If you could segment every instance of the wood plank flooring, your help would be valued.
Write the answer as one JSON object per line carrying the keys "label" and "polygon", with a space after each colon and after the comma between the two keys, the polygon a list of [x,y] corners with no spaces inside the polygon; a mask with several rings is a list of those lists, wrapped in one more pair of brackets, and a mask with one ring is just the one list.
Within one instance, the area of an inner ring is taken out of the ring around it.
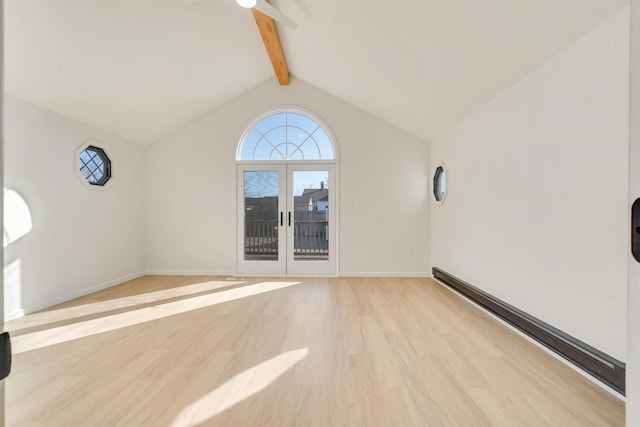
{"label": "wood plank flooring", "polygon": [[218,277],[179,277],[147,276],[6,324],[14,344],[14,369],[6,384],[8,426],[449,426],[623,426],[625,404],[431,279],[348,278],[252,279],[231,281]]}

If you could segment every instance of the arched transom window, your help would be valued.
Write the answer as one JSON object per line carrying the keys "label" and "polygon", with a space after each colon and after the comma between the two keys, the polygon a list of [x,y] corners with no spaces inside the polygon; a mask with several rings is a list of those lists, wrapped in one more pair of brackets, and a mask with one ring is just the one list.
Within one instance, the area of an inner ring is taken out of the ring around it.
{"label": "arched transom window", "polygon": [[333,144],[326,130],[317,121],[305,114],[297,112],[280,112],[266,116],[246,131],[238,153],[238,160],[258,161],[269,160],[273,161],[302,160],[330,160],[335,159]]}

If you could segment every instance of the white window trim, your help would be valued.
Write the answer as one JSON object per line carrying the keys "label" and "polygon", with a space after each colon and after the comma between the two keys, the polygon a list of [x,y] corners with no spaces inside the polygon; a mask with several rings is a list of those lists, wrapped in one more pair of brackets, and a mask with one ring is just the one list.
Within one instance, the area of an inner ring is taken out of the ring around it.
{"label": "white window trim", "polygon": [[[75,174],[85,187],[85,188],[96,191],[107,191],[111,187],[116,178],[116,174],[114,174],[114,164],[116,163],[111,150],[108,145],[101,141],[90,139],[88,139],[80,146],[75,151],[74,170]],[[94,185],[90,184],[80,171],[81,166],[80,161],[80,154],[90,146],[94,146],[103,150],[110,161],[110,166],[111,176],[104,185]]]}
{"label": "white window trim", "polygon": [[[284,105],[282,106],[273,107],[261,114],[246,127],[239,140],[237,147],[235,158],[238,164],[250,163],[255,164],[282,163],[320,163],[335,164],[339,163],[339,152],[337,139],[333,131],[324,119],[314,112],[299,106],[291,105]],[[271,161],[269,160],[241,160],[241,152],[246,138],[258,123],[270,116],[284,113],[290,113],[299,114],[305,116],[319,124],[321,128],[325,131],[331,143],[334,155],[332,159],[284,160],[280,159]]]}

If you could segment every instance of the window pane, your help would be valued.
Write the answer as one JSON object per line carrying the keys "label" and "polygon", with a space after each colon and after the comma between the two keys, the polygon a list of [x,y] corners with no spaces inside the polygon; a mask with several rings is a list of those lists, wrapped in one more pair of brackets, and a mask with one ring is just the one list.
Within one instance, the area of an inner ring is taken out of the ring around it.
{"label": "window pane", "polygon": [[434,197],[437,202],[442,202],[446,193],[446,172],[442,166],[438,166],[434,174],[433,181],[433,191]]}
{"label": "window pane", "polygon": [[328,209],[329,191],[328,180],[329,172],[321,171],[293,171],[294,205],[294,261],[327,261],[329,257],[329,226]]}
{"label": "window pane", "polygon": [[265,260],[269,261],[278,260],[278,183],[279,177],[277,171],[244,171],[244,260]]}
{"label": "window pane", "polygon": [[334,155],[332,145],[330,140],[328,136],[324,130],[320,127],[313,135],[313,136],[319,147],[321,155],[321,159],[333,159]]}
{"label": "window pane", "polygon": [[253,159],[253,152],[254,148],[261,138],[260,133],[256,129],[252,129],[246,136],[243,144],[242,145],[242,150],[240,156],[241,159]]}
{"label": "window pane", "polygon": [[309,133],[313,132],[318,126],[316,122],[302,115],[294,113],[287,113],[287,122],[288,126],[295,126],[305,130]]}
{"label": "window pane", "polygon": [[334,159],[332,144],[326,132],[312,119],[303,115],[295,113],[278,113],[263,119],[252,129],[247,133],[240,150],[240,160],[315,160]]}
{"label": "window pane", "polygon": [[286,116],[284,113],[280,113],[268,117],[259,122],[255,127],[257,129],[263,134],[267,132],[275,127],[281,126],[285,126],[286,122]]}
{"label": "window pane", "polygon": [[288,137],[288,141],[296,145],[300,145],[310,138],[311,138],[311,134],[305,130],[298,127],[289,126],[287,135]]}
{"label": "window pane", "polygon": [[79,170],[82,175],[87,181],[89,183],[93,185],[103,186],[111,177],[111,173],[110,169],[111,165],[110,161],[103,149],[93,146],[89,146],[79,153]]}

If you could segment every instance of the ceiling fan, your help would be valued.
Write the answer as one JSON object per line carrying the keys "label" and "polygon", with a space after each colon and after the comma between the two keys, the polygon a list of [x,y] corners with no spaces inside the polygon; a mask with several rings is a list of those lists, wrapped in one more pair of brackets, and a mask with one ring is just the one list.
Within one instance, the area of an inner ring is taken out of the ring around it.
{"label": "ceiling fan", "polygon": [[297,29],[297,24],[278,10],[265,0],[235,0],[238,5],[245,8],[254,8],[260,12],[289,27],[292,29]]}
{"label": "ceiling fan", "polygon": [[[247,9],[252,9],[255,21],[274,69],[277,78],[280,85],[289,85],[289,72],[276,26],[275,21],[287,26],[292,29],[297,29],[297,24],[269,3],[270,0],[234,0],[237,5]],[[201,6],[215,2],[229,2],[232,0],[196,0],[195,2],[191,2],[188,7],[192,8]]]}
{"label": "ceiling fan", "polygon": [[[292,29],[297,29],[297,24],[265,0],[234,0],[237,5],[247,9],[254,9],[282,24],[287,26]],[[213,0],[198,0],[200,1],[191,2],[189,6],[191,8],[203,6],[208,3],[210,4]]]}

